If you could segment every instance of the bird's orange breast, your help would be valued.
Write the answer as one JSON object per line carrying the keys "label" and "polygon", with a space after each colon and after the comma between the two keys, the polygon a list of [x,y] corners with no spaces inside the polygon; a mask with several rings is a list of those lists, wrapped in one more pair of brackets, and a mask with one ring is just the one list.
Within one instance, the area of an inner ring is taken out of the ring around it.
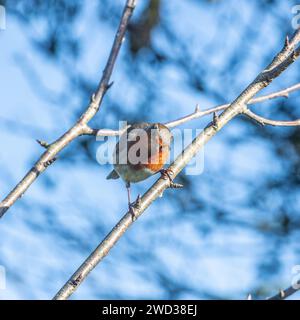
{"label": "bird's orange breast", "polygon": [[162,169],[162,168],[166,162],[169,156],[169,147],[167,146],[163,146],[161,145],[158,152],[150,157],[148,163],[143,166],[145,166],[149,169],[154,172],[156,172]]}

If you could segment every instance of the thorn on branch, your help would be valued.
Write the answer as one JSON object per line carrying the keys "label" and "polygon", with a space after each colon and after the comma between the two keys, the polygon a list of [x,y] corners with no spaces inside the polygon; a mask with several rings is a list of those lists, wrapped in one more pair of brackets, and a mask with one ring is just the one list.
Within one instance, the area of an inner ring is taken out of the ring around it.
{"label": "thorn on branch", "polygon": [[[37,139],[36,138],[37,143],[41,146],[47,150],[50,146],[50,144],[49,144],[45,141]],[[55,161],[58,159],[55,156],[54,158],[47,161],[43,163],[43,166],[46,168],[50,165]]]}
{"label": "thorn on branch", "polygon": [[183,188],[185,186],[181,185],[183,184],[175,183],[173,181],[171,182],[170,183],[170,188],[177,189]]}
{"label": "thorn on branch", "polygon": [[93,93],[90,100],[92,102],[90,103],[95,103],[96,101],[96,97],[95,93]]}
{"label": "thorn on branch", "polygon": [[199,104],[196,104],[195,111],[195,113],[198,113],[200,110],[200,108]]}
{"label": "thorn on branch", "polygon": [[50,147],[50,144],[49,144],[45,141],[37,139],[36,138],[37,143],[44,148],[47,149]]}
{"label": "thorn on branch", "polygon": [[285,48],[288,48],[290,46],[290,42],[288,34],[285,39],[285,45],[284,43]]}
{"label": "thorn on branch", "polygon": [[106,87],[106,92],[108,90],[113,86],[114,82],[113,80],[112,82],[108,83]]}
{"label": "thorn on branch", "polygon": [[300,51],[298,50],[293,50],[292,53],[291,57],[294,62],[299,56],[300,54]]}

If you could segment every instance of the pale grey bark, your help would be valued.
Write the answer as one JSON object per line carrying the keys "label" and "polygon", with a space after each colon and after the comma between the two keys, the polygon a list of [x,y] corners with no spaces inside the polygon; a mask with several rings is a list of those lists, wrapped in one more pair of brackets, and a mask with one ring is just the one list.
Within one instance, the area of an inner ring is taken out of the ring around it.
{"label": "pale grey bark", "polygon": [[[193,113],[172,121],[164,123],[168,128],[172,128],[202,117],[227,109],[231,104],[223,104],[207,109],[201,110],[199,105],[197,105]],[[291,93],[300,90],[300,83],[294,85],[279,91],[274,92],[270,94],[251,99],[248,103],[248,105],[255,104],[282,97],[288,98]],[[118,136],[125,132],[128,126],[119,130],[105,129],[97,129],[86,126],[84,134],[88,135],[103,136]],[[278,121],[283,123],[277,125],[291,126],[300,125],[298,118],[297,120],[291,121]],[[266,124],[270,120],[263,118],[266,120]],[[276,125],[275,123],[271,125]],[[243,113],[246,114],[246,112]]]}
{"label": "pale grey bark", "polygon": [[[166,126],[170,128],[178,126],[188,121],[190,121],[213,113],[216,112],[222,111],[226,109],[231,105],[229,104],[225,104],[217,106],[216,106],[212,108],[201,110],[197,104],[197,106],[194,112],[191,114],[178,119],[171,122],[165,123]],[[251,99],[248,103],[248,105],[255,104],[269,100],[275,99],[281,97],[288,97],[290,93],[300,90],[300,83],[299,83],[292,86],[282,90],[274,92],[270,94]]]}
{"label": "pale grey bark", "polygon": [[298,119],[291,121],[274,120],[268,119],[258,115],[251,111],[251,110],[248,109],[244,111],[244,113],[246,116],[262,125],[281,126],[299,126],[300,124],[300,119]]}

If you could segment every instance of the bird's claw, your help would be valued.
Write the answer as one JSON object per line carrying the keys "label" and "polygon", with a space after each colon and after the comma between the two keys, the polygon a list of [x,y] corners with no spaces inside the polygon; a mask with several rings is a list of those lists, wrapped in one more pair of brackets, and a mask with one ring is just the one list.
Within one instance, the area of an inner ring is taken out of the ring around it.
{"label": "bird's claw", "polygon": [[175,173],[171,170],[173,169],[169,169],[169,168],[167,169],[162,169],[159,171],[161,174],[162,178],[166,180],[169,179],[170,181],[171,184],[173,181],[172,177],[170,176]]}
{"label": "bird's claw", "polygon": [[132,216],[132,220],[135,221],[137,218],[138,217],[135,211],[135,210],[139,210],[141,206],[141,198],[140,194],[139,194],[136,200],[133,202],[129,204],[129,212],[130,212]]}
{"label": "bird's claw", "polygon": [[162,178],[166,180],[167,179],[169,179],[170,183],[170,186],[168,187],[176,189],[177,188],[183,188],[183,185],[178,183],[174,183],[173,178],[170,176],[175,173],[171,169],[167,168],[169,169],[161,169],[160,171]]}

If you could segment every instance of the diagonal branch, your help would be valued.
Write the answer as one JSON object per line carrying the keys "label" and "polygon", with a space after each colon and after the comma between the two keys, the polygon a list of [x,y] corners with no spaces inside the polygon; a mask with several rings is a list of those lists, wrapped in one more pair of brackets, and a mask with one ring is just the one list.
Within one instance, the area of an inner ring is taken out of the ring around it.
{"label": "diagonal branch", "polygon": [[284,290],[279,290],[281,291],[277,294],[267,299],[268,300],[284,300],[295,293],[300,290],[300,286],[299,285],[295,288],[294,286],[291,286]]}
{"label": "diagonal branch", "polygon": [[[298,58],[299,54],[298,46],[300,41],[300,29],[295,32],[291,41],[286,41],[282,50],[276,55],[271,63],[256,78],[230,105],[218,118],[217,125],[213,122],[206,127],[183,151],[169,167],[170,176],[174,179],[184,168],[191,159],[202,149],[205,144],[231,120],[236,116],[243,113],[250,99],[267,86]],[[133,223],[133,218],[131,213],[127,212],[111,231],[71,277],[64,285],[55,296],[54,299],[60,300],[67,299],[79,286],[88,275],[105,256],[109,253],[111,249]],[[139,208],[135,210],[135,217],[138,218],[170,185],[170,181],[166,180],[161,177],[155,182],[141,198],[139,204]]]}
{"label": "diagonal branch", "polygon": [[38,160],[33,167],[0,204],[0,218],[4,215],[7,210],[19,199],[37,178],[40,174],[46,170],[48,166],[52,163],[58,153],[72,142],[76,138],[83,134],[88,122],[96,115],[101,105],[104,96],[106,92],[112,84],[109,81],[118,55],[121,47],[128,24],[136,4],[136,0],[126,0],[126,2],[120,22],[110,53],[109,57],[100,82],[96,91],[92,96],[91,100],[85,111],[74,125],[58,139],[52,143],[48,145],[47,149]]}

